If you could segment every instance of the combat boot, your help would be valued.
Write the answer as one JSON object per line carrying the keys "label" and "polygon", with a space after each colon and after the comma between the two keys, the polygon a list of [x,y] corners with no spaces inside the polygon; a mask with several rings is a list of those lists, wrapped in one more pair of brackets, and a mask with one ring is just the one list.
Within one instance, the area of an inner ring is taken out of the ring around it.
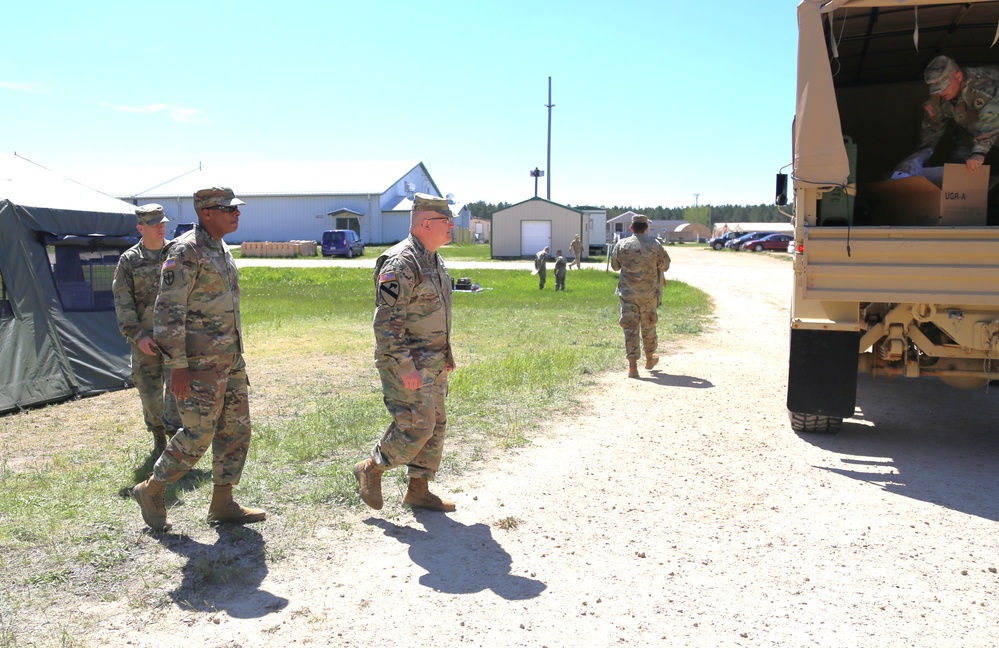
{"label": "combat boot", "polygon": [[380,510],[383,506],[383,501],[381,489],[381,480],[384,469],[370,457],[355,464],[353,473],[358,482],[359,488],[359,495],[366,505],[375,510]]}
{"label": "combat boot", "polygon": [[156,481],[152,475],[147,480],[137,485],[132,489],[133,495],[139,504],[144,522],[155,532],[169,531],[172,525],[167,516],[164,497],[166,487],[164,483]]}
{"label": "combat boot", "polygon": [[659,360],[659,356],[654,353],[646,353],[646,362],[645,366],[646,370],[650,370],[654,368],[658,364]]}
{"label": "combat boot", "polygon": [[225,485],[215,485],[207,519],[214,523],[231,523],[242,524],[258,522],[267,519],[265,510],[244,507],[235,502],[232,497],[232,484]]}
{"label": "combat boot", "polygon": [[165,449],[167,442],[167,437],[164,431],[153,431],[154,441],[154,451],[157,456],[161,455]]}
{"label": "combat boot", "polygon": [[428,480],[425,478],[410,478],[408,489],[403,501],[411,507],[435,511],[448,512],[453,511],[457,508],[454,503],[450,501],[442,499],[436,495],[429,492],[428,485]]}
{"label": "combat boot", "polygon": [[633,359],[629,358],[629,365],[628,378],[638,378],[639,376],[637,364],[637,359]]}

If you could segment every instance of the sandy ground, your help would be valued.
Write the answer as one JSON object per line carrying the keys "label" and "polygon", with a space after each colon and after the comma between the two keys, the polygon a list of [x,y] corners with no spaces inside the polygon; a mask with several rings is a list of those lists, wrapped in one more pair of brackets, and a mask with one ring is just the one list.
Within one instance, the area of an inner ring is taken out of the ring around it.
{"label": "sandy ground", "polygon": [[[959,392],[932,382],[861,382],[857,415],[835,436],[799,436],[790,431],[784,406],[788,307],[792,265],[777,257],[673,246],[670,276],[706,290],[716,301],[717,317],[711,332],[682,347],[661,338],[664,358],[657,370],[628,381],[622,352],[621,371],[600,377],[576,418],[554,421],[540,439],[477,470],[436,484],[459,504],[455,514],[416,513],[398,507],[399,493],[387,486],[385,511],[361,511],[352,532],[318,522],[311,549],[270,562],[237,588],[205,593],[204,600],[138,612],[126,601],[80,610],[106,619],[99,642],[116,646],[376,646],[389,644],[457,646],[994,646],[999,625],[999,497],[995,392]],[[184,538],[163,543],[179,557],[223,551],[207,542]],[[245,530],[243,544],[266,554],[267,523]],[[159,548],[153,538],[143,537],[154,560]]]}

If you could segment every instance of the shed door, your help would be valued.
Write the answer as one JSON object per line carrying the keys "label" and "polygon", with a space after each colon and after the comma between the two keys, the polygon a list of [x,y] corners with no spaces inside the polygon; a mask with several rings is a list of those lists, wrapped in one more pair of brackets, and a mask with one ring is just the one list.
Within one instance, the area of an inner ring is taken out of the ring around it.
{"label": "shed door", "polygon": [[533,256],[545,247],[551,247],[551,238],[552,226],[551,221],[534,221],[526,220],[521,222],[521,256]]}

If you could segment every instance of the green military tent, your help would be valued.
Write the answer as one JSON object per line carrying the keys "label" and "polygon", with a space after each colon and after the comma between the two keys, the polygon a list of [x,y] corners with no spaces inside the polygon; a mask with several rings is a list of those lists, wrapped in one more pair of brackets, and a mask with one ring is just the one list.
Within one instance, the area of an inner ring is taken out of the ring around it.
{"label": "green military tent", "polygon": [[0,154],[0,413],[131,386],[128,344],[118,331],[110,284],[119,255],[138,240],[133,206],[62,177],[22,157]]}

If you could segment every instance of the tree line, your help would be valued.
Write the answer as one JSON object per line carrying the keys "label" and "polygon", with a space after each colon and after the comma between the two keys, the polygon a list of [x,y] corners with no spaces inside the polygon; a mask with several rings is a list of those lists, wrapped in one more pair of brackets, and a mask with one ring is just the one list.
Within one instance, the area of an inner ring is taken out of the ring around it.
{"label": "tree line", "polygon": [[[632,207],[628,206],[598,207],[584,205],[568,206],[575,209],[605,209],[608,220],[628,211],[646,215],[651,220],[685,220],[694,223],[715,224],[723,222],[759,222],[763,223],[776,222],[786,223],[789,219],[779,212],[776,205],[769,204],[749,205],[708,205],[668,208],[660,206],[654,207]],[[478,201],[467,204],[473,218],[491,220],[494,213],[512,206],[512,204],[503,202],[495,204]]]}

